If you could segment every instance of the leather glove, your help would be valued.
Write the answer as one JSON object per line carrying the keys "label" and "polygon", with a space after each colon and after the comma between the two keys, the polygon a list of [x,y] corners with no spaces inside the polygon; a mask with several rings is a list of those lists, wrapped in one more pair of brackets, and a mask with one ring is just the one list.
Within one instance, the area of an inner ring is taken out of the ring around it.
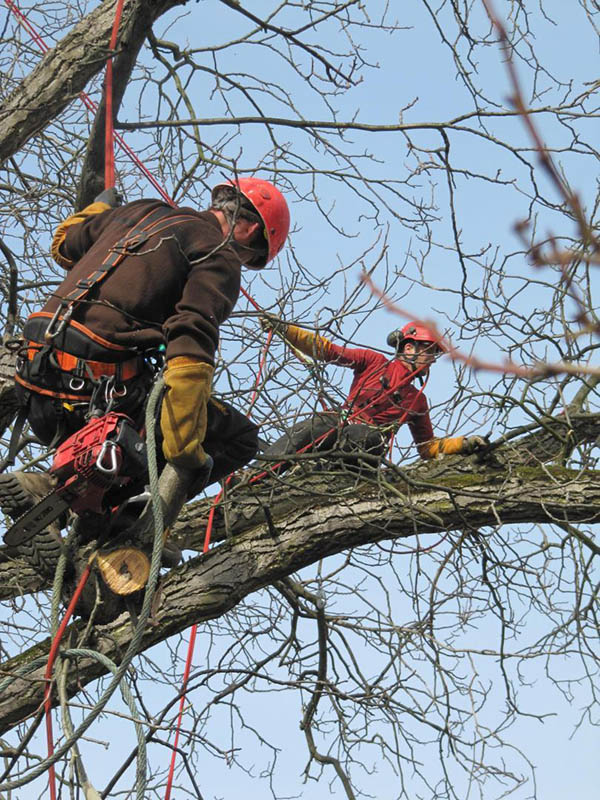
{"label": "leather glove", "polygon": [[469,455],[478,452],[485,450],[489,444],[489,437],[485,436],[476,435],[469,437],[465,437],[461,449],[461,454]]}
{"label": "leather glove", "polygon": [[283,336],[285,336],[288,326],[288,324],[275,315],[265,312],[258,318],[262,329],[265,332],[272,331]]}
{"label": "leather glove", "polygon": [[164,375],[166,391],[162,403],[160,424],[163,436],[163,452],[166,460],[177,466],[189,469],[199,469],[205,465],[207,457],[202,446],[205,437],[207,422],[207,405],[210,395],[214,367],[195,358],[181,356],[169,360]]}
{"label": "leather glove", "polygon": [[101,202],[106,204],[112,208],[116,208],[122,205],[123,201],[123,196],[116,191],[115,187],[110,187],[102,192],[95,198],[94,202]]}

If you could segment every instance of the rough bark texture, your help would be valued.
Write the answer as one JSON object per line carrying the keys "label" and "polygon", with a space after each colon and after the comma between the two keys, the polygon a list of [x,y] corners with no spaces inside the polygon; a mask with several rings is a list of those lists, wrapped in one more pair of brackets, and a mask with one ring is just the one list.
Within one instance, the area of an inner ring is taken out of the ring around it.
{"label": "rough bark texture", "polygon": [[[287,497],[285,503],[272,505],[269,522],[251,518],[242,532],[167,574],[162,582],[155,623],[146,630],[142,648],[156,644],[196,623],[223,615],[247,595],[326,556],[369,543],[455,529],[468,530],[505,523],[584,521],[591,523],[600,519],[600,472],[579,472],[556,467],[517,467],[513,469],[481,468],[455,456],[435,478],[439,486],[413,489],[398,477],[388,486],[359,482],[340,490],[337,476],[318,473],[293,498]],[[0,735],[37,708],[43,694],[42,669],[29,674],[26,680],[17,680],[0,697]],[[129,643],[133,628],[127,616],[120,616],[115,622],[94,628],[91,646],[117,662]],[[11,674],[18,666],[48,652],[48,640],[0,666],[3,675]],[[70,687],[71,695],[104,672],[98,664],[80,661],[76,675],[77,684]],[[73,638],[83,625],[77,622],[72,629]],[[436,463],[429,468],[435,473],[440,466]]]}
{"label": "rough bark texture", "polygon": [[[31,138],[53,121],[86,86],[90,79],[104,68],[115,10],[115,2],[104,2],[84,18],[54,47],[43,57],[38,65],[21,83],[0,109],[0,163],[19,150]],[[146,0],[145,4],[153,21],[173,7],[183,4],[186,0]],[[137,5],[137,0],[125,0],[121,30],[130,32]]]}
{"label": "rough bark texture", "polygon": [[13,378],[14,374],[16,357],[14,352],[6,348],[6,346],[0,346],[0,436],[4,435],[7,428],[12,422],[17,412],[17,404]]}

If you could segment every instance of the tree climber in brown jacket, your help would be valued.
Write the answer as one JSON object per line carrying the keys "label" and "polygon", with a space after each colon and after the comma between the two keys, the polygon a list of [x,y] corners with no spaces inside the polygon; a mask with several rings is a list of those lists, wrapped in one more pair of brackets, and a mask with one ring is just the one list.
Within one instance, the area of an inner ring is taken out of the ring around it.
{"label": "tree climber in brown jacket", "polygon": [[[112,408],[142,422],[144,403],[154,377],[157,355],[161,350],[166,358],[165,393],[161,414],[162,452],[169,463],[200,471],[209,452],[214,462],[211,479],[217,480],[248,462],[257,450],[257,427],[231,406],[209,399],[220,326],[228,317],[240,292],[241,265],[260,270],[283,248],[289,229],[289,211],[284,197],[270,182],[256,178],[244,178],[214,187],[210,210],[176,209],[158,200],[140,200],[119,207],[115,189],[106,190],[91,205],[67,218],[55,231],[51,251],[55,260],[68,274],[41,310],[28,317],[23,334],[28,346],[18,357],[16,377],[18,398],[34,433],[45,445],[55,446],[84,425],[92,397],[100,392],[112,403]],[[9,516],[18,517],[53,487],[48,474],[17,471],[0,475],[0,505]]]}
{"label": "tree climber in brown jacket", "polygon": [[391,359],[376,351],[340,346],[319,335],[267,315],[261,319],[262,329],[278,331],[290,345],[311,358],[351,368],[355,374],[349,393],[341,411],[316,412],[309,419],[295,425],[262,453],[270,464],[281,458],[283,462],[277,471],[288,468],[292,462],[286,462],[285,457],[293,453],[336,448],[347,454],[354,453],[355,457],[344,455],[344,462],[356,462],[356,453],[361,454],[360,461],[376,463],[384,453],[394,432],[406,421],[422,458],[429,459],[445,454],[468,454],[486,446],[486,439],[480,436],[435,438],[423,389],[417,389],[412,382],[418,377],[425,379],[433,363],[446,349],[431,330],[417,322],[411,322],[389,334],[386,343],[396,351]]}

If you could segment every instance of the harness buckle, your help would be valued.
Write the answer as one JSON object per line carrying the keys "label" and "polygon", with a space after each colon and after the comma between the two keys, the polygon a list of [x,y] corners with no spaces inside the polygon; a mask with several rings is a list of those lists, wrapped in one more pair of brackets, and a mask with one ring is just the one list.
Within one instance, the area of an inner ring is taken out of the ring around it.
{"label": "harness buckle", "polygon": [[141,232],[136,235],[126,240],[123,245],[124,252],[133,252],[137,250],[144,244],[148,241],[149,237],[147,233]]}

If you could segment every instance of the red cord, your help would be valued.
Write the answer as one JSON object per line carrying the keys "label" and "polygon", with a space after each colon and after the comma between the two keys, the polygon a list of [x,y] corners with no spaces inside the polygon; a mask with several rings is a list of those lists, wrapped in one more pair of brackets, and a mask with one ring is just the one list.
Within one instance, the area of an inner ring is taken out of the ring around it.
{"label": "red cord", "polygon": [[170,800],[177,750],[184,705],[186,698],[186,692],[192,660],[198,625],[194,624],[191,629],[182,687],[182,695],[180,701],[178,717],[167,783],[166,789],[165,800]]}
{"label": "red cord", "polygon": [[[54,752],[52,722],[51,712],[52,708],[52,686],[51,679],[54,662],[64,633],[91,572],[92,563],[88,562],[69,604],[67,610],[52,642],[49,654],[44,678],[46,682],[46,686],[43,704],[45,713],[47,740],[48,757],[52,756]],[[48,768],[49,778],[49,788],[51,800],[56,800],[56,782],[54,764]]]}
{"label": "red cord", "polygon": [[[113,60],[111,55],[108,59],[106,65],[105,88],[105,190],[115,186],[114,140],[113,109]],[[111,53],[115,51],[116,47],[124,0],[117,0],[115,15],[109,46]]]}
{"label": "red cord", "polygon": [[45,54],[50,49],[42,39],[23,13],[21,11],[14,0],[6,0],[6,4],[11,12],[12,10],[19,22],[28,32],[34,41]]}
{"label": "red cord", "polygon": [[[158,181],[118,133],[114,133],[114,138],[121,148],[147,179],[165,202],[174,207],[175,203]],[[33,40],[38,46],[43,53],[47,53],[50,49],[46,43],[16,4],[15,0],[4,0],[10,11],[15,15],[18,21],[28,32]],[[79,96],[84,105],[92,112],[96,113],[97,109],[97,105],[85,92],[81,92]]]}
{"label": "red cord", "polygon": [[[170,799],[176,756],[176,749],[178,744],[184,703],[188,678],[192,660],[197,630],[195,623],[191,629],[190,638],[183,679],[182,692],[174,742],[165,796],[165,800]],[[272,329],[268,334],[266,341],[263,347],[253,393],[249,405],[247,416],[250,414],[256,398],[267,354],[273,335]],[[222,495],[222,489],[214,499],[208,517],[203,548],[203,554],[209,550],[216,507]],[[242,289],[247,298],[255,305],[257,305],[251,297]],[[231,476],[227,476],[226,483],[228,483]]]}
{"label": "red cord", "polygon": [[240,291],[256,310],[260,312],[264,312],[258,304],[249,294],[243,287],[240,287]]}

